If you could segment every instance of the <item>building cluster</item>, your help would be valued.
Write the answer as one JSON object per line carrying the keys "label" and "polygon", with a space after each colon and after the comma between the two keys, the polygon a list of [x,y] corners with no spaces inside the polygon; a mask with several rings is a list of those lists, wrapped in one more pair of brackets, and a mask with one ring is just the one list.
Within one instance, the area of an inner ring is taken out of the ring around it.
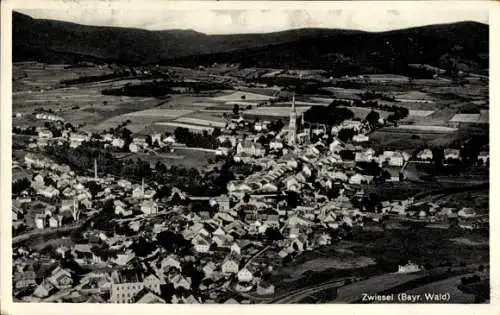
{"label": "building cluster", "polygon": [[[145,183],[136,183],[124,178],[98,177],[96,164],[93,177],[77,176],[70,168],[32,154],[25,155],[23,164],[32,175],[29,186],[14,198],[13,222],[26,225],[35,233],[64,227],[66,223],[78,223],[84,216],[90,223],[77,239],[63,238],[52,244],[53,252],[40,252],[20,246],[14,248],[14,285],[16,297],[20,300],[63,302],[162,303],[245,303],[252,297],[269,297],[276,293],[272,282],[273,270],[304,252],[331,244],[353,229],[381,223],[389,216],[416,218],[429,221],[456,218],[459,226],[466,229],[479,227],[482,218],[470,208],[456,209],[428,204],[415,204],[413,199],[376,202],[370,211],[365,190],[376,180],[395,181],[405,180],[404,167],[412,157],[405,152],[387,150],[378,152],[367,146],[369,127],[363,122],[348,119],[328,132],[324,126],[298,130],[294,97],[288,127],[280,133],[269,132],[264,124],[251,136],[222,135],[218,139],[220,147],[216,150],[220,156],[232,154],[235,162],[258,166],[252,175],[238,176],[227,184],[227,193],[204,200],[197,211],[192,211],[195,198],[176,188],[166,202],[157,198],[155,189]],[[90,135],[67,130],[61,138],[75,147],[90,139]],[[93,221],[93,216],[107,211],[113,214],[108,223],[115,227],[107,229]],[[133,152],[146,149],[149,144],[145,137],[135,137],[128,148]],[[107,146],[124,147],[124,140],[106,133],[101,139]],[[356,134],[347,144],[338,138],[339,131],[346,128],[354,130]],[[175,144],[175,138],[152,135],[152,141],[163,145]],[[422,161],[432,159],[432,151],[425,149],[416,155]],[[420,267],[411,265],[399,267],[399,272],[414,272]],[[377,175],[365,169],[366,165],[380,168],[385,175]],[[457,152],[445,149],[445,158],[454,158]],[[50,139],[52,134],[39,132],[39,139]],[[182,202],[172,202],[175,194]]]}

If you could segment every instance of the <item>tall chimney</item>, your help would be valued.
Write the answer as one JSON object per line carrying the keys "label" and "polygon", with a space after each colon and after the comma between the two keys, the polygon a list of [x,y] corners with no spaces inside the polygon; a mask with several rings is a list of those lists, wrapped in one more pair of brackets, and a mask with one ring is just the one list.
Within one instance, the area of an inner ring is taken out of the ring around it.
{"label": "tall chimney", "polygon": [[96,182],[98,178],[97,171],[97,161],[98,160],[94,159],[94,178]]}
{"label": "tall chimney", "polygon": [[142,187],[141,185],[142,193],[142,197],[144,198],[145,189],[144,185],[145,186],[144,182],[144,178],[142,178]]}

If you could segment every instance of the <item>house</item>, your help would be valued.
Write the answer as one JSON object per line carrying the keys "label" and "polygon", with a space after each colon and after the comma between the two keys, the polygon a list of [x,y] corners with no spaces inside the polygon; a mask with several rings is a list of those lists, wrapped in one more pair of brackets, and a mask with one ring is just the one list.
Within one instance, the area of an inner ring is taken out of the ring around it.
{"label": "house", "polygon": [[141,205],[141,211],[146,215],[150,215],[157,214],[158,212],[158,206],[156,202],[152,200],[144,200]]}
{"label": "house", "polygon": [[49,282],[44,280],[41,284],[36,287],[33,293],[33,296],[40,298],[44,298],[49,296],[52,294],[51,293],[55,291],[55,287]]}
{"label": "house", "polygon": [[169,255],[161,261],[160,265],[162,270],[165,271],[171,270],[169,269],[171,268],[175,268],[179,270],[180,271],[182,271],[182,268],[180,263],[179,260],[177,260],[175,256]]}
{"label": "house", "polygon": [[460,151],[457,149],[445,149],[444,152],[444,159],[446,160],[450,159],[459,160],[460,158]]}
{"label": "house", "polygon": [[373,153],[364,151],[366,152],[356,152],[355,155],[355,161],[358,162],[371,162],[373,158]]}
{"label": "house", "polygon": [[250,282],[253,278],[253,274],[246,268],[244,268],[239,271],[238,270],[237,277],[239,282]]}
{"label": "house", "polygon": [[53,133],[51,131],[47,130],[40,130],[38,133],[38,137],[44,139],[49,139],[53,138]]}
{"label": "house", "polygon": [[72,276],[70,271],[66,269],[64,269],[58,266],[52,271],[51,275],[48,279],[48,280],[52,285],[58,289],[70,288],[72,286],[73,282]]}
{"label": "house", "polygon": [[476,210],[475,212],[472,208],[463,208],[457,213],[458,217],[463,218],[473,218],[477,216]]}
{"label": "house", "polygon": [[353,136],[352,141],[358,143],[365,142],[369,141],[369,137],[363,134],[358,134]]}
{"label": "house", "polygon": [[114,138],[111,142],[111,146],[118,148],[123,148],[125,144],[125,141],[122,139],[118,138]]}
{"label": "house", "polygon": [[132,183],[130,181],[123,179],[119,179],[116,183],[118,186],[126,190],[131,190],[132,188]]}
{"label": "house", "polygon": [[272,150],[279,150],[283,149],[283,143],[279,141],[275,140],[274,140],[269,143],[269,148]]}
{"label": "house", "polygon": [[286,189],[290,191],[294,191],[298,192],[300,191],[301,185],[298,180],[294,177],[289,177],[286,181],[285,183]]}
{"label": "house", "polygon": [[137,136],[132,139],[132,143],[136,144],[137,145],[142,148],[144,148],[148,146],[147,140],[145,136]]}
{"label": "house", "polygon": [[112,262],[120,266],[124,266],[128,265],[130,261],[134,258],[135,258],[135,254],[131,252],[127,252],[127,253],[117,255],[116,259],[113,259]]}
{"label": "house", "polygon": [[69,137],[70,145],[70,146],[74,148],[80,146],[82,142],[87,141],[89,141],[90,137],[90,136],[84,133],[72,132]]}
{"label": "house", "polygon": [[405,265],[399,265],[398,268],[398,273],[409,273],[418,272],[422,270],[423,268],[420,266],[410,261]]}
{"label": "house", "polygon": [[340,141],[335,138],[330,144],[329,147],[329,151],[333,153],[341,151],[343,148],[343,147]]}
{"label": "house", "polygon": [[252,190],[252,188],[248,185],[242,181],[238,181],[232,180],[234,181],[230,181],[227,186],[227,189],[230,194],[234,194],[238,193],[243,194],[246,192],[251,192]]}
{"label": "house", "polygon": [[398,152],[395,153],[389,157],[388,164],[391,166],[403,166],[404,164],[404,158],[402,154]]}
{"label": "house", "polygon": [[424,161],[428,161],[433,159],[433,154],[431,149],[424,149],[417,154],[417,158]]}
{"label": "house", "polygon": [[211,278],[215,271],[217,267],[214,262],[211,261],[207,263],[202,269],[204,273],[206,278]]}
{"label": "house", "polygon": [[140,146],[135,143],[130,143],[128,148],[130,152],[136,153],[140,151]]}
{"label": "house", "polygon": [[[60,221],[57,219],[53,217],[50,217],[48,221],[49,227],[54,228],[56,228],[60,226]],[[62,220],[62,217],[61,218]]]}
{"label": "house", "polygon": [[385,180],[388,181],[393,182],[397,182],[404,178],[400,167],[392,167],[390,166],[383,169],[389,174],[389,177]]}
{"label": "house", "polygon": [[328,173],[328,175],[332,180],[337,181],[346,182],[349,180],[348,176],[344,173],[340,171],[336,171],[334,172]]}
{"label": "house", "polygon": [[246,140],[239,142],[236,147],[236,150],[238,154],[246,153],[252,156],[262,156],[265,154],[265,150],[261,144],[256,142],[253,142],[249,140]]}
{"label": "house", "polygon": [[14,274],[14,287],[16,290],[20,290],[31,287],[35,287],[37,285],[36,280],[36,274],[33,269],[34,268],[30,268],[27,270],[23,271],[19,273]]}
{"label": "house", "polygon": [[156,294],[160,294],[161,292],[160,288],[161,282],[155,275],[151,274],[146,277],[140,272],[137,270],[123,269],[125,270],[115,270],[111,276],[112,282],[111,286],[110,303],[131,303],[138,292],[146,288],[155,293]]}
{"label": "house", "polygon": [[210,247],[212,243],[211,239],[206,236],[201,236],[199,235],[192,240],[192,244],[193,244],[196,251],[200,253],[205,253],[209,252]]}
{"label": "house", "polygon": [[45,227],[45,218],[43,214],[37,214],[34,219],[35,227],[38,229],[44,229]]}
{"label": "house", "polygon": [[331,236],[323,232],[323,234],[322,232],[318,238],[318,244],[322,246],[329,245],[331,242]]}
{"label": "house", "polygon": [[215,200],[219,207],[219,211],[228,211],[230,208],[230,200],[228,196],[226,195],[223,195],[216,197]]}
{"label": "house", "polygon": [[127,216],[132,214],[132,210],[126,210],[126,204],[119,200],[115,200],[114,203],[114,211],[116,215],[118,215]]}
{"label": "house", "polygon": [[349,183],[352,184],[358,184],[366,183],[368,184],[372,182],[374,176],[362,175],[358,173],[349,178]]}
{"label": "house", "polygon": [[221,267],[222,272],[226,274],[231,274],[231,273],[235,274],[238,273],[239,269],[240,258],[239,255],[231,254],[226,257]]}
{"label": "house", "polygon": [[257,287],[257,294],[260,295],[273,295],[275,290],[275,286],[265,281],[262,281],[262,280],[258,282]]}
{"label": "house", "polygon": [[489,162],[489,152],[487,151],[481,151],[478,156],[478,160],[481,160],[483,164],[483,165],[487,165]]}
{"label": "house", "polygon": [[174,288],[177,289],[182,287],[183,288],[188,291],[191,287],[191,279],[189,278],[184,277],[182,274],[176,274],[168,277],[168,281],[173,284]]}
{"label": "house", "polygon": [[160,297],[154,292],[146,288],[144,288],[141,290],[134,296],[133,303],[144,304],[165,304],[166,302],[165,300]]}
{"label": "house", "polygon": [[37,191],[37,194],[47,198],[50,199],[57,197],[61,193],[57,189],[51,186],[47,187],[44,187]]}
{"label": "house", "polygon": [[198,299],[196,299],[192,294],[187,297],[183,297],[182,300],[184,304],[200,304],[200,300],[199,302]]}

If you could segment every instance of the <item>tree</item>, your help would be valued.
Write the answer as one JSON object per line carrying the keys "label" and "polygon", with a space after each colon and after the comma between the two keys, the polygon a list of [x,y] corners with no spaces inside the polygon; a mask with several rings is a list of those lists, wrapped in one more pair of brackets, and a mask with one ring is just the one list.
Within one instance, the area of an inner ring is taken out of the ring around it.
{"label": "tree", "polygon": [[102,191],[102,187],[97,183],[95,181],[91,181],[85,184],[85,185],[89,190],[91,194],[93,199],[95,198],[98,193]]}
{"label": "tree", "polygon": [[239,113],[239,105],[237,104],[236,103],[233,107],[233,113],[234,115],[238,115]]}
{"label": "tree", "polygon": [[221,143],[221,147],[228,148],[232,148],[232,142],[227,138]]}
{"label": "tree", "polygon": [[434,147],[436,148],[432,148],[433,159],[434,165],[436,168],[437,169],[441,169],[443,165],[444,156],[444,152],[443,148],[439,147]]}
{"label": "tree", "polygon": [[19,179],[13,182],[12,187],[12,192],[14,195],[18,195],[19,194],[30,187],[30,181],[26,178],[21,178],[23,179]]}
{"label": "tree", "polygon": [[297,207],[299,203],[299,197],[297,193],[293,191],[287,191],[286,194],[286,201],[289,208],[293,208],[292,209]]}
{"label": "tree", "polygon": [[341,141],[346,142],[352,139],[353,136],[356,135],[356,131],[355,131],[352,129],[342,128],[338,133],[338,137]]}
{"label": "tree", "polygon": [[212,137],[216,137],[215,138],[221,135],[221,129],[219,127],[215,127],[213,130],[212,135]]}
{"label": "tree", "polygon": [[283,238],[283,236],[279,230],[280,229],[274,228],[268,228],[265,230],[265,234],[268,240],[273,241],[282,240]]}
{"label": "tree", "polygon": [[146,135],[145,138],[146,143],[150,148],[153,144],[152,137],[150,135]]}
{"label": "tree", "polygon": [[244,203],[248,203],[250,200],[250,195],[245,193],[245,195],[243,197],[243,201]]}
{"label": "tree", "polygon": [[373,110],[365,117],[365,121],[373,127],[375,127],[377,124],[378,126],[378,122],[380,118],[380,117],[379,113]]}
{"label": "tree", "polygon": [[154,251],[155,247],[152,243],[150,243],[143,238],[139,238],[139,240],[134,242],[131,246],[132,251],[138,256],[141,257],[145,257],[149,255]]}

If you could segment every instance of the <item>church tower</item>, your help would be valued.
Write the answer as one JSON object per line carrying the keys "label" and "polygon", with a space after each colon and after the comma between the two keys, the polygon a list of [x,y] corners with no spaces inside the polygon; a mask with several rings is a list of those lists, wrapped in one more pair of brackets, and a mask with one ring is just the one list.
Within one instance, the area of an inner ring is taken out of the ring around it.
{"label": "church tower", "polygon": [[288,142],[291,146],[296,144],[297,130],[297,125],[296,127],[297,119],[297,115],[295,107],[295,93],[293,93],[292,100],[292,105],[290,113],[290,118],[288,132],[289,132],[288,137]]}

